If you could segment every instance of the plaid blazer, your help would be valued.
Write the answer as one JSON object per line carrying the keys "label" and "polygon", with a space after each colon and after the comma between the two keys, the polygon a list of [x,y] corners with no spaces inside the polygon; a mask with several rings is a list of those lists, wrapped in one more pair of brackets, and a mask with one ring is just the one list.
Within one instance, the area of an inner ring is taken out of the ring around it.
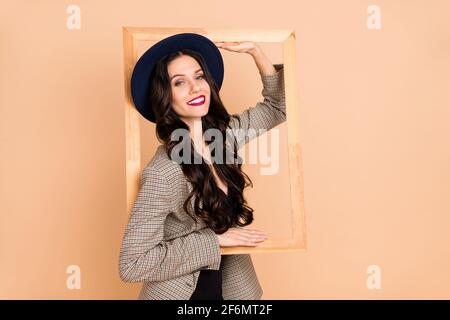
{"label": "plaid blazer", "polygon": [[[169,158],[162,144],[140,174],[140,188],[127,224],[120,249],[119,272],[121,280],[125,282],[144,282],[138,300],[164,300],[169,299],[188,300],[194,292],[201,269],[209,269],[218,270],[222,263],[222,282],[223,296],[225,300],[240,299],[252,300],[261,298],[263,292],[258,280],[250,254],[221,255],[218,238],[214,231],[206,226],[200,218],[196,222],[183,211],[183,204],[194,187],[184,175],[179,164]],[[240,129],[247,133],[250,128],[257,129],[254,135],[239,135],[234,137],[239,149],[248,142],[262,133],[259,129],[269,130],[286,120],[283,64],[273,64],[277,72],[273,75],[260,74],[263,85],[262,93],[264,100],[236,115],[240,121],[232,117],[229,126],[233,129]],[[193,212],[193,196],[190,210]]]}

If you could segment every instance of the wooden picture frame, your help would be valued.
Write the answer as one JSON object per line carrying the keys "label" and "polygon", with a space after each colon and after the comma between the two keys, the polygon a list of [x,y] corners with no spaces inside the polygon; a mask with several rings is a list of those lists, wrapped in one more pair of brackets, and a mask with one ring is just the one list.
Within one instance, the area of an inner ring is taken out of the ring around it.
{"label": "wooden picture frame", "polygon": [[190,32],[200,34],[214,41],[251,41],[263,43],[278,43],[282,45],[283,55],[285,90],[286,99],[288,159],[289,170],[291,209],[291,234],[285,237],[266,240],[257,247],[237,247],[221,248],[221,254],[238,254],[262,252],[280,252],[306,250],[307,246],[302,164],[299,123],[300,115],[298,105],[296,70],[296,52],[295,31],[287,29],[225,29],[203,28],[164,28],[142,27],[123,27],[124,71],[125,102],[126,166],[127,211],[129,215],[139,190],[139,179],[141,171],[140,140],[139,114],[132,101],[130,86],[131,75],[135,64],[139,58],[137,49],[142,41],[147,42],[151,41],[156,42],[171,35],[184,32]]}

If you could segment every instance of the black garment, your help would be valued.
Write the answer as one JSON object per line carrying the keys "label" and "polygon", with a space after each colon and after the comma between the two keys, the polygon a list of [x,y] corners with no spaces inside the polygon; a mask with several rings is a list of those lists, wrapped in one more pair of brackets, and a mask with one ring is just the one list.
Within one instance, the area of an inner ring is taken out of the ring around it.
{"label": "black garment", "polygon": [[190,299],[191,300],[224,300],[222,294],[222,267],[220,267],[219,270],[202,270],[201,269],[196,288]]}
{"label": "black garment", "polygon": [[[201,269],[196,288],[190,299],[191,300],[224,300],[222,294],[222,262],[219,269],[220,270],[202,270]],[[231,199],[231,195],[230,190],[228,196],[220,189],[219,189],[222,196],[223,200],[230,208],[234,208],[233,203]]]}

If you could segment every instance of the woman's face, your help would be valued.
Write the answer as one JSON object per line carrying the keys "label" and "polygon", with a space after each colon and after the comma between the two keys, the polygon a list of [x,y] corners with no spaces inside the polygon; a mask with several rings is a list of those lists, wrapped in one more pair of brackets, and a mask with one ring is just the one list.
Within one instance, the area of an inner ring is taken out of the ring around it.
{"label": "woman's face", "polygon": [[[198,63],[193,57],[187,55],[183,55],[171,61],[168,65],[168,71],[172,93],[172,103],[174,110],[181,119],[188,124],[192,124],[194,120],[199,119],[207,114],[208,112],[210,101],[210,87],[204,76],[203,71]],[[202,104],[194,103],[199,101],[192,101],[194,104],[187,103],[195,99],[200,96],[204,96],[203,101],[199,102]]]}

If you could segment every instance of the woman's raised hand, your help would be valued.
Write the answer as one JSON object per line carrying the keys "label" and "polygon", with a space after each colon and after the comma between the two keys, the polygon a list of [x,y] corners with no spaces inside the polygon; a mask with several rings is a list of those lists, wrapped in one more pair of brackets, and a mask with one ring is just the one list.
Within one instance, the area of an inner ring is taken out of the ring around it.
{"label": "woman's raised hand", "polygon": [[245,41],[241,42],[214,42],[218,48],[227,49],[225,50],[236,52],[247,53],[251,54],[255,52],[258,48],[257,44],[251,41]]}
{"label": "woman's raised hand", "polygon": [[265,241],[268,238],[264,231],[259,230],[255,230],[240,228],[229,228],[225,233],[221,234],[217,234],[219,241],[220,247],[244,246],[257,246],[261,242]]}

